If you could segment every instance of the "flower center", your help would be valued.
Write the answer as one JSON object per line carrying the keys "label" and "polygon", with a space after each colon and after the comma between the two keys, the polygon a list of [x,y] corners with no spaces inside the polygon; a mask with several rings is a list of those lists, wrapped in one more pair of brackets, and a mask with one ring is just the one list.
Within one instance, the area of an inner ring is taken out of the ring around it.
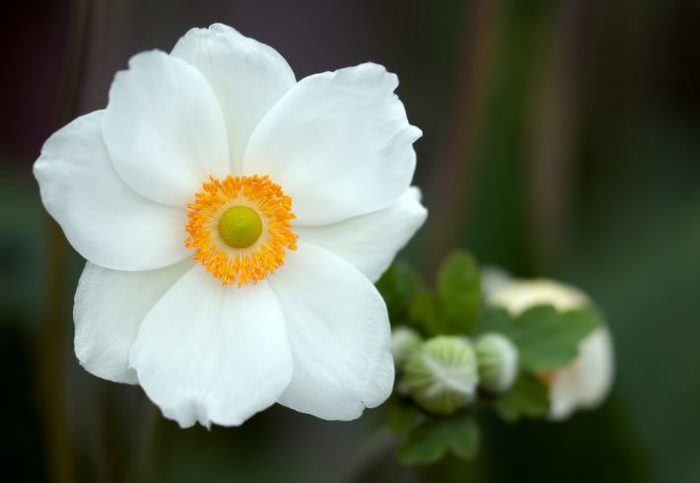
{"label": "flower center", "polygon": [[227,209],[219,219],[217,226],[219,234],[225,243],[231,247],[236,248],[247,248],[254,244],[259,238],[262,232],[262,222],[260,217],[256,211],[248,206],[238,205]]}
{"label": "flower center", "polygon": [[295,218],[291,210],[292,199],[282,191],[281,187],[273,182],[266,176],[228,176],[222,180],[212,177],[202,185],[202,190],[195,194],[193,201],[187,204],[188,212],[188,222],[185,228],[188,235],[184,245],[195,250],[193,258],[201,263],[204,268],[224,284],[235,284],[241,286],[249,282],[256,283],[284,264],[286,251],[296,249],[297,235],[292,232],[291,220]]}

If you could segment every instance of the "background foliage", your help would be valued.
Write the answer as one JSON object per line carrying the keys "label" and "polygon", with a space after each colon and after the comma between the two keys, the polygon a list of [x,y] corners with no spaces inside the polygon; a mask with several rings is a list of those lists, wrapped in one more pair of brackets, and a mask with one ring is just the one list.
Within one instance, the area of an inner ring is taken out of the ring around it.
{"label": "background foliage", "polygon": [[[4,0],[0,26],[5,68],[0,79],[0,373],[4,382],[0,407],[5,418],[0,440],[4,481],[114,482],[129,481],[401,481],[462,482],[469,478],[480,481],[589,481],[694,482],[700,480],[700,379],[695,373],[698,366],[700,261],[700,64],[696,61],[700,35],[700,5],[694,1],[513,0],[447,1],[331,0],[306,2],[235,0],[43,0]],[[300,76],[370,60],[384,64],[402,79],[399,91],[412,121],[426,133],[417,146],[419,164],[416,178],[432,216],[402,258],[418,266],[428,280],[433,280],[439,262],[453,247],[468,247],[482,262],[501,265],[521,276],[548,275],[583,287],[605,312],[616,342],[618,376],[612,397],[599,411],[579,414],[561,425],[527,421],[511,427],[494,418],[481,430],[480,457],[471,465],[451,457],[431,468],[401,468],[393,457],[393,438],[379,431],[377,411],[352,424],[327,423],[276,407],[238,429],[182,430],[159,416],[138,388],[106,383],[83,372],[72,354],[71,300],[82,263],[41,209],[30,169],[45,137],[73,116],[104,106],[112,77],[134,52],[154,48],[169,49],[186,29],[220,20],[276,47]]]}

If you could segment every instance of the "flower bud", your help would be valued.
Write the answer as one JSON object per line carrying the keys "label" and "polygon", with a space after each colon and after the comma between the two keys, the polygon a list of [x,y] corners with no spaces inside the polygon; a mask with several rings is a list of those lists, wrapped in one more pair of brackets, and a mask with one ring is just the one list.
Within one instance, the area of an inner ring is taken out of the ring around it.
{"label": "flower bud", "polygon": [[501,268],[496,266],[485,266],[481,268],[481,278],[482,294],[488,299],[508,286],[513,282],[513,278],[508,272]]}
{"label": "flower bud", "polygon": [[549,385],[551,406],[550,419],[555,420],[561,420],[565,419],[578,409],[593,408],[601,404],[609,392],[614,378],[614,359],[612,341],[609,330],[605,326],[597,328],[580,343],[578,356],[566,367],[548,374],[547,380]]}
{"label": "flower bud", "polygon": [[447,336],[437,336],[425,342],[409,356],[404,366],[404,382],[410,394],[417,403],[430,412],[445,415],[452,414],[474,399],[478,380],[476,356],[470,342],[463,338]]}
{"label": "flower bud", "polygon": [[490,333],[480,336],[475,345],[475,350],[478,362],[479,384],[485,389],[494,393],[501,393],[510,388],[516,378],[518,366],[518,353],[517,349],[511,341],[506,337],[497,333]]}
{"label": "flower bud", "polygon": [[[592,408],[601,403],[609,393],[614,377],[614,358],[613,343],[609,331],[604,325],[596,329],[580,342],[577,357],[566,367],[538,375],[548,384],[550,399],[550,418],[554,420],[562,420],[568,417],[579,408]],[[515,281],[490,297],[490,302],[505,308],[515,317],[534,305],[549,304],[562,311],[584,307],[590,304],[589,298],[577,288],[551,280],[540,279]]]}
{"label": "flower bud", "polygon": [[533,280],[517,280],[503,287],[490,296],[490,302],[505,308],[515,316],[538,304],[548,304],[554,306],[557,310],[564,311],[584,307],[590,303],[588,297],[581,291],[574,287],[548,279],[537,279]]}
{"label": "flower bud", "polygon": [[410,354],[420,346],[422,342],[420,335],[414,330],[405,326],[398,326],[392,330],[391,341],[391,350],[395,365],[398,368],[402,366]]}

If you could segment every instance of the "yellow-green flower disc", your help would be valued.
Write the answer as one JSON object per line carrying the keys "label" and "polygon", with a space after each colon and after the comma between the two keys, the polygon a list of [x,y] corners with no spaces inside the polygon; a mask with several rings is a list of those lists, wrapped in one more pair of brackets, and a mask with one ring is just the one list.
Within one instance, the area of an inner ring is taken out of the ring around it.
{"label": "yellow-green flower disc", "polygon": [[224,242],[228,245],[234,248],[247,248],[253,245],[259,238],[262,232],[262,221],[258,213],[253,209],[247,206],[240,205],[228,208],[219,219],[217,226],[219,234]]}

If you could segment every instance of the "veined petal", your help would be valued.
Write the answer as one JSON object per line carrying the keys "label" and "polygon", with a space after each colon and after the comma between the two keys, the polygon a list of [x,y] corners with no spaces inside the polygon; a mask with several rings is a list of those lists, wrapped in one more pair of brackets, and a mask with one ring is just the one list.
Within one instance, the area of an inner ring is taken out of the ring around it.
{"label": "veined petal", "polygon": [[389,266],[397,253],[411,238],[424,222],[427,216],[427,210],[420,204],[420,191],[412,186],[396,202],[381,210],[342,221],[334,224],[314,226],[302,226],[294,228],[301,240],[306,240],[327,249],[345,259],[366,275],[372,281],[376,281]]}
{"label": "veined petal", "polygon": [[52,135],[44,145],[41,155],[34,166],[34,174],[39,183],[43,203],[47,210],[60,225],[72,246],[84,257],[98,265],[118,270],[148,270],[173,264],[186,257],[188,252],[184,245],[186,217],[185,211],[165,206],[144,198],[129,188],[115,172],[104,145],[100,129],[104,111],[95,111],[73,121]]}
{"label": "veined petal", "polygon": [[311,76],[301,80],[276,103],[259,123],[249,141],[244,158],[243,174],[267,174],[291,196],[299,225],[327,224],[384,208],[399,198],[409,186],[415,167],[415,154],[412,145],[422,132],[408,123],[403,105],[393,92],[398,84],[397,77],[376,64],[364,64],[359,66]]}
{"label": "veined petal", "polygon": [[146,393],[161,409],[166,417],[176,420],[184,428],[198,421],[202,424],[238,425],[254,414],[273,404],[289,383],[292,372],[292,361],[282,313],[274,294],[266,281],[241,287],[224,286],[197,264],[168,290],[144,318],[130,354],[130,363]]}
{"label": "veined petal", "polygon": [[291,383],[280,399],[280,403],[293,409],[328,420],[351,420],[360,416],[365,407],[377,407],[391,394],[394,377],[394,369],[390,348],[390,330],[386,306],[375,288],[364,275],[342,259],[321,248],[308,243],[300,242],[297,250],[288,253],[285,266],[270,276],[269,281],[279,299],[285,318],[294,361],[294,371]]}
{"label": "veined petal", "polygon": [[111,88],[102,128],[105,142],[116,171],[131,188],[143,195],[161,203],[184,207],[208,176],[222,177],[229,173],[228,146],[225,122],[217,98],[202,74],[194,67],[183,60],[158,51],[137,54],[129,62],[129,70],[117,73]]}
{"label": "veined petal", "polygon": [[225,120],[228,134],[230,158],[233,174],[240,174],[243,154],[252,131],[263,116],[270,108],[296,81],[292,70],[282,56],[272,48],[255,40],[244,36],[231,27],[221,24],[215,24],[206,29],[196,28],[191,30],[179,40],[172,52],[173,56],[181,58],[197,68],[207,80],[218,98]]}
{"label": "veined petal", "polygon": [[117,382],[134,384],[138,383],[136,374],[129,366],[128,361],[129,351],[145,314],[154,306],[157,301],[180,277],[192,265],[192,261],[186,260],[172,266],[156,270],[137,272],[128,272],[111,270],[87,262],[80,279],[75,297],[75,302],[73,311],[75,324],[75,350],[77,358],[86,370],[99,377]]}

